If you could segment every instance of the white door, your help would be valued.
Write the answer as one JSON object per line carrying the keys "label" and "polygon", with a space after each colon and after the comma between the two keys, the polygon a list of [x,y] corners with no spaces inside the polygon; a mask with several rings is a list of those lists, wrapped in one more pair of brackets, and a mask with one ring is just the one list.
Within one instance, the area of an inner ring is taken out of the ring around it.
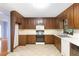
{"label": "white door", "polygon": [[17,23],[15,26],[15,32],[14,43],[14,48],[19,45],[18,38],[18,37],[19,25]]}

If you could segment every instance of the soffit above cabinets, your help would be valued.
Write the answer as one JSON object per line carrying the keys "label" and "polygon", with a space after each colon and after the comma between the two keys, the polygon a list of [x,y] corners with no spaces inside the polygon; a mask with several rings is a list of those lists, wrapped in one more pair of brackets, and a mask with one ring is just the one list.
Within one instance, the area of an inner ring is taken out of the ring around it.
{"label": "soffit above cabinets", "polygon": [[40,9],[34,8],[32,4],[30,3],[0,3],[0,13],[1,11],[4,12],[6,14],[10,13],[10,11],[15,10],[17,11],[25,17],[55,17],[61,13],[63,11],[73,4],[74,3],[50,3],[46,8]]}

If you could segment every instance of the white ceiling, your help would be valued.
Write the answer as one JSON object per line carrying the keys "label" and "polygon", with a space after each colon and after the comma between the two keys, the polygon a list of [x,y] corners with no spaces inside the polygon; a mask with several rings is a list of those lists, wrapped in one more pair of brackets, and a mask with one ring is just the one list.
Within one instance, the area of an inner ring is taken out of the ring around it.
{"label": "white ceiling", "polygon": [[48,7],[44,9],[38,9],[34,7],[33,6],[31,3],[0,3],[0,15],[2,11],[5,15],[9,15],[7,14],[11,12],[9,11],[16,10],[17,11],[25,17],[56,17],[58,15],[67,8],[71,5],[73,4],[71,3],[50,3]]}

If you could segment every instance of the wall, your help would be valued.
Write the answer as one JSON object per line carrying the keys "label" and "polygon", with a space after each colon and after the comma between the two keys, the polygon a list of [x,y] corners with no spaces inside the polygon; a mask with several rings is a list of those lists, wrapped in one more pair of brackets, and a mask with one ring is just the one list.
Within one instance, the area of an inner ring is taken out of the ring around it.
{"label": "wall", "polygon": [[1,38],[0,40],[0,53],[1,51]]}
{"label": "wall", "polygon": [[2,38],[6,37],[8,42],[8,51],[10,51],[10,15],[9,17],[10,13],[9,12],[7,17],[7,15],[3,13],[4,14],[0,14],[1,18],[0,16],[0,22],[2,25]]}

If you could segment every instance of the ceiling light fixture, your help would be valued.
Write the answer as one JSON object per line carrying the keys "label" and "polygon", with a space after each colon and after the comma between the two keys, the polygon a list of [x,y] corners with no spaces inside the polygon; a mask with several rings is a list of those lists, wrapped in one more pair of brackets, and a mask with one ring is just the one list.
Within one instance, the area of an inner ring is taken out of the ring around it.
{"label": "ceiling light fixture", "polygon": [[34,8],[41,9],[47,8],[49,4],[47,3],[34,3],[32,4]]}

